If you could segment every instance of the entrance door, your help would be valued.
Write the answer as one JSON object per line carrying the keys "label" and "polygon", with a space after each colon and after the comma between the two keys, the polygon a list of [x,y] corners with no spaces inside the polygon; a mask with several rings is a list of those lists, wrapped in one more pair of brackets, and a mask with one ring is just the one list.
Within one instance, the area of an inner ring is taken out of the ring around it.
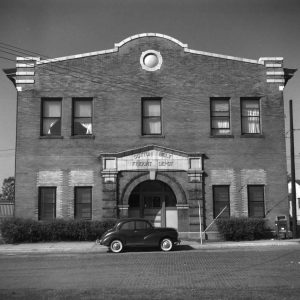
{"label": "entrance door", "polygon": [[144,218],[148,220],[156,227],[169,227],[178,228],[178,218],[176,204],[176,199],[174,194],[170,187],[164,183],[159,181],[145,181],[137,186],[132,192],[129,199],[129,209],[128,213],[129,217],[139,217]]}

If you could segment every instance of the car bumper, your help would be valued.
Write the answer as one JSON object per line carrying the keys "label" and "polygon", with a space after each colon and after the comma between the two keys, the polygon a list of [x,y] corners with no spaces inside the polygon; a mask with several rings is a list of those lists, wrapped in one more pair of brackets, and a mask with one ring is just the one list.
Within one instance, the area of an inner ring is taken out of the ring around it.
{"label": "car bumper", "polygon": [[178,240],[174,242],[174,245],[180,245],[181,241],[179,238]]}

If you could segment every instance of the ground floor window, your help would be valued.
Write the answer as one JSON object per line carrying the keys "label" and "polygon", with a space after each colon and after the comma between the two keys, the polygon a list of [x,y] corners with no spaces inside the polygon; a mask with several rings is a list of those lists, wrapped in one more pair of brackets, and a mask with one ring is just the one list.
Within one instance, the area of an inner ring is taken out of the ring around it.
{"label": "ground floor window", "polygon": [[56,187],[39,187],[39,204],[38,206],[39,220],[52,220],[56,218]]}
{"label": "ground floor window", "polygon": [[229,189],[230,185],[217,185],[213,186],[213,202],[214,218],[216,218],[219,214],[219,218],[229,218],[230,216],[230,206]]}
{"label": "ground floor window", "polygon": [[91,220],[92,218],[92,187],[75,187],[75,219],[80,219]]}
{"label": "ground floor window", "polygon": [[261,218],[265,217],[264,198],[264,185],[248,185],[248,213],[249,217],[254,217]]}

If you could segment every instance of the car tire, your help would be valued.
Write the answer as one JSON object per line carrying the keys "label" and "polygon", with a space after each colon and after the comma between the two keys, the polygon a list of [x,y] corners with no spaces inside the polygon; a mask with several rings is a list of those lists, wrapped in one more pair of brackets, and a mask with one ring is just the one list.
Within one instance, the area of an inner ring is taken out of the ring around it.
{"label": "car tire", "polygon": [[160,243],[160,249],[165,252],[172,250],[173,246],[173,243],[171,239],[169,238],[163,238]]}
{"label": "car tire", "polygon": [[114,253],[120,253],[123,249],[123,245],[122,241],[118,240],[113,240],[110,244],[110,250]]}

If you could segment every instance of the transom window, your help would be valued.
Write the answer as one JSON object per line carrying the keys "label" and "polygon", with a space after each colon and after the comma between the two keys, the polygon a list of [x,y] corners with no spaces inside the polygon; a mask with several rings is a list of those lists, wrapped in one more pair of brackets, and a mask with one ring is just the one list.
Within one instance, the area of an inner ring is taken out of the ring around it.
{"label": "transom window", "polygon": [[56,218],[56,187],[39,187],[39,197],[38,212],[38,216],[39,220],[52,220]]}
{"label": "transom window", "polygon": [[73,100],[73,135],[91,135],[92,133],[92,99],[90,98],[76,98],[74,99]]}
{"label": "transom window", "polygon": [[211,98],[211,134],[214,135],[228,135],[231,133],[230,126],[230,111],[229,98]]}
{"label": "transom window", "polygon": [[142,134],[145,135],[161,135],[162,133],[161,109],[161,99],[153,98],[148,98],[146,99],[142,99]]}
{"label": "transom window", "polygon": [[213,200],[214,218],[216,218],[219,214],[219,218],[229,218],[230,216],[230,205],[229,190],[230,186],[228,185],[216,185],[214,186],[213,187]]}
{"label": "transom window", "polygon": [[44,136],[60,136],[61,134],[61,99],[59,98],[45,98],[43,99],[42,100],[42,106],[41,135]]}
{"label": "transom window", "polygon": [[249,217],[265,218],[264,199],[264,185],[248,185],[248,213]]}
{"label": "transom window", "polygon": [[259,134],[261,133],[260,116],[260,103],[259,99],[247,98],[242,98],[241,101],[241,107],[242,129],[242,134]]}

